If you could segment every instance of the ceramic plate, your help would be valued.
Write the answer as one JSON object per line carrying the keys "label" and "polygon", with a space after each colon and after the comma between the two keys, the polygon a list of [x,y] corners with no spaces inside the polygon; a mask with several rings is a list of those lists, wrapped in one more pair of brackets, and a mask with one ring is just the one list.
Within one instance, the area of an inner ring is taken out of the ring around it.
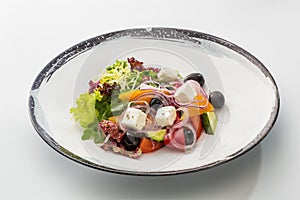
{"label": "ceramic plate", "polygon": [[[270,131],[276,120],[279,110],[279,95],[277,86],[271,74],[261,62],[247,51],[232,43],[220,38],[204,33],[188,30],[168,28],[141,28],[124,30],[104,34],[84,41],[66,50],[56,57],[39,73],[32,86],[29,101],[29,106],[31,121],[37,132],[45,142],[58,152],[68,158],[81,164],[100,170],[123,174],[136,175],[169,175],[193,172],[210,168],[232,160],[245,153],[259,143]],[[151,66],[164,66],[175,67],[184,77],[192,72],[200,72],[204,75],[209,91],[219,90],[225,95],[225,105],[216,111],[219,120],[215,135],[202,134],[193,149],[187,152],[174,151],[170,148],[164,148],[153,153],[144,154],[136,159],[127,157],[102,149],[91,141],[81,141],[82,131],[74,121],[69,109],[74,106],[77,97],[88,90],[88,82],[98,76],[106,67],[118,60],[125,60],[129,57],[135,57]]]}

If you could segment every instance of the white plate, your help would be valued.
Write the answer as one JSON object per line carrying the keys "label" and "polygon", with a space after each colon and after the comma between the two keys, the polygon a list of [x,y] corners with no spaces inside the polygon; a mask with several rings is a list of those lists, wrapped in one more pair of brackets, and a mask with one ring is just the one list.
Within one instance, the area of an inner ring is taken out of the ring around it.
{"label": "white plate", "polygon": [[[35,128],[44,141],[57,151],[68,158],[93,168],[118,173],[136,175],[165,175],[178,174],[203,170],[229,161],[245,153],[257,144],[268,134],[275,122],[279,111],[279,93],[274,79],[261,62],[249,53],[236,45],[217,37],[203,33],[187,30],[167,28],[143,28],[124,30],[106,34],[87,40],[76,45],[65,51],[51,61],[40,73],[35,80],[31,89],[29,105],[31,120]],[[131,159],[99,148],[92,142],[84,142],[80,140],[81,133],[71,117],[69,110],[73,105],[76,98],[82,93],[87,91],[88,81],[98,76],[105,67],[110,65],[117,59],[125,59],[134,56],[148,65],[154,65],[176,67],[184,75],[198,71],[205,75],[206,83],[211,91],[216,90],[222,91],[226,100],[225,106],[217,112],[219,122],[215,136],[203,135],[192,150],[186,153],[179,152],[166,148],[150,154],[144,154],[138,159]]]}

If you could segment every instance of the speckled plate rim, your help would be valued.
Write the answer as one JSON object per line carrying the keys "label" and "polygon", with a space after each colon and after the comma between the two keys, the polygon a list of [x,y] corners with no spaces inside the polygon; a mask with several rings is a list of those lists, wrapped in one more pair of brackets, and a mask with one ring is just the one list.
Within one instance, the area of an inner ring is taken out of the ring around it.
{"label": "speckled plate rim", "polygon": [[[29,95],[29,112],[31,121],[36,131],[43,140],[51,147],[59,153],[68,158],[76,162],[92,168],[108,172],[127,175],[146,176],[151,176],[174,175],[195,172],[211,168],[228,162],[239,157],[249,151],[263,140],[268,134],[274,125],[278,117],[280,105],[280,98],[277,84],[268,69],[254,56],[242,48],[226,40],[209,34],[190,30],[174,28],[154,27],[150,28],[143,28],[127,29],[108,33],[91,38],[79,43],[64,51],[47,64],[38,75],[34,81],[30,91],[38,89],[43,81],[46,81],[50,79],[52,74],[66,63],[82,53],[107,40],[107,38],[116,38],[141,32],[145,33],[151,31],[153,37],[153,33],[163,31],[172,32],[172,31],[180,33],[188,38],[195,39],[202,39],[210,41],[231,49],[244,57],[256,66],[268,78],[269,78],[273,85],[276,98],[275,101],[275,105],[267,122],[264,127],[253,140],[244,147],[233,154],[230,155],[221,160],[197,167],[179,170],[169,171],[153,171],[149,172],[121,170],[93,163],[74,154],[66,149],[53,139],[40,125],[37,121],[37,117],[34,112],[35,108],[35,102],[33,96]],[[171,36],[175,39],[181,39],[177,36]]]}

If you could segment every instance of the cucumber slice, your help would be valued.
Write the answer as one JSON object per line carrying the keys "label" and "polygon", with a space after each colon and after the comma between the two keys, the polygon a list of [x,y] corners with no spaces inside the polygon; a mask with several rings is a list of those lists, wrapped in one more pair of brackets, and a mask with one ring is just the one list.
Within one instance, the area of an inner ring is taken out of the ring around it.
{"label": "cucumber slice", "polygon": [[160,142],[164,140],[164,136],[166,133],[166,129],[160,129],[162,130],[155,131],[151,131],[147,132],[147,136],[153,140],[158,141],[156,142]]}
{"label": "cucumber slice", "polygon": [[214,135],[215,131],[218,121],[216,114],[213,112],[206,112],[201,115],[201,119],[203,127],[206,133],[210,135]]}

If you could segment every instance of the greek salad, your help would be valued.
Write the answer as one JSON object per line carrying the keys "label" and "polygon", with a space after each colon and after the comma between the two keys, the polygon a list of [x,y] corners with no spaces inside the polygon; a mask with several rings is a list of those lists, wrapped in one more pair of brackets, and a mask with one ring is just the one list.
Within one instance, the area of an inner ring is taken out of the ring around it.
{"label": "greek salad", "polygon": [[133,57],[123,61],[117,60],[115,63],[107,67],[101,75],[94,81],[90,81],[88,91],[80,95],[76,100],[76,105],[69,110],[74,119],[83,128],[82,140],[92,140],[103,149],[112,151],[135,159],[145,153],[155,152],[163,147],[167,147],[181,151],[186,152],[192,148],[203,133],[213,135],[217,127],[218,119],[215,113],[215,109],[221,109],[225,101],[222,93],[218,91],[209,92],[205,88],[206,83],[203,75],[197,72],[189,74],[185,77],[181,76],[179,71],[173,68],[167,67],[146,67],[144,64]]}

